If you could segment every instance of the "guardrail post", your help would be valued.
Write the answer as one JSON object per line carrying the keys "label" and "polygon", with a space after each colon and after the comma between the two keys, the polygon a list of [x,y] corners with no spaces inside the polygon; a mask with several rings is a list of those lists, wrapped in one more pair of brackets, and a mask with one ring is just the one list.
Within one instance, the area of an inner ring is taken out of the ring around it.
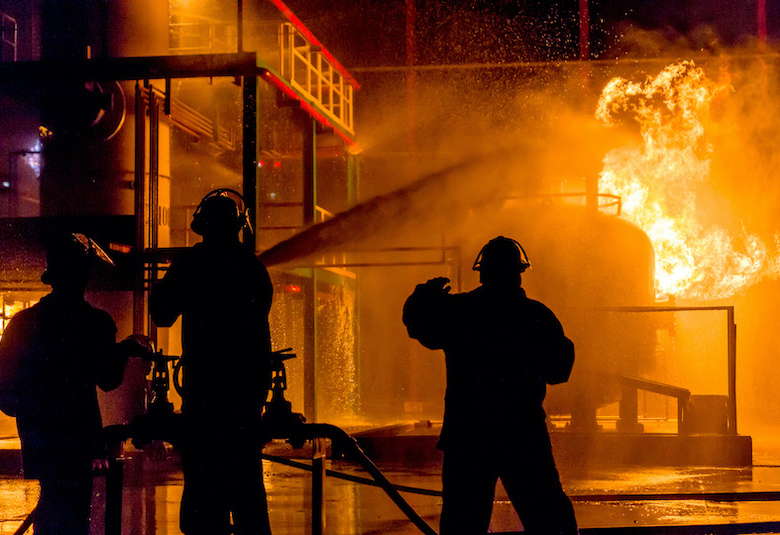
{"label": "guardrail post", "polygon": [[728,425],[727,432],[732,435],[737,435],[737,419],[736,396],[736,355],[737,351],[736,340],[736,333],[737,329],[734,317],[734,307],[727,307],[727,328],[728,350]]}
{"label": "guardrail post", "polygon": [[318,438],[313,440],[312,475],[312,535],[323,535],[325,528],[325,518],[324,485],[326,473],[325,460],[325,445],[323,439]]}

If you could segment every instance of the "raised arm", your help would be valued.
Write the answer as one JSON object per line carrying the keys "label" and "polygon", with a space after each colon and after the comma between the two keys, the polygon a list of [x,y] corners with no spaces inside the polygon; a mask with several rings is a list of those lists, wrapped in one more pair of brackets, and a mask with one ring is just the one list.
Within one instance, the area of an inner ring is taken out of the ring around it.
{"label": "raised arm", "polygon": [[423,284],[417,285],[414,291],[406,300],[403,311],[403,321],[411,338],[418,340],[421,344],[430,349],[442,349],[447,342],[449,328],[448,314],[450,293],[449,278],[439,277],[430,280]]}

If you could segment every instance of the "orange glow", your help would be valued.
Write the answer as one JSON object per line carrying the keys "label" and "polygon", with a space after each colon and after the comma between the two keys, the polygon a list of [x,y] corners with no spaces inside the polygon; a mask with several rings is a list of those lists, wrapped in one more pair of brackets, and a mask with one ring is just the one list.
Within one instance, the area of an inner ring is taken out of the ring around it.
{"label": "orange glow", "polygon": [[23,301],[25,302],[8,300],[4,298],[4,296],[0,295],[0,320],[0,340],[6,327],[11,319],[16,313],[37,303],[37,300]]}
{"label": "orange glow", "polygon": [[731,89],[725,84],[717,84],[707,78],[702,70],[689,61],[668,66],[656,76],[648,76],[644,82],[632,82],[620,77],[612,79],[603,89],[595,116],[606,125],[612,126],[629,116],[639,124],[642,144],[614,149],[605,156],[599,182],[599,191],[620,195],[623,200],[623,216],[644,230],[652,241],[655,252],[656,293],[660,297],[671,295],[684,298],[717,299],[731,296],[763,279],[778,277],[778,244],[768,245],[755,235],[744,230],[735,235],[724,229],[707,223],[701,209],[700,195],[710,187],[711,148],[706,137],[711,102]]}

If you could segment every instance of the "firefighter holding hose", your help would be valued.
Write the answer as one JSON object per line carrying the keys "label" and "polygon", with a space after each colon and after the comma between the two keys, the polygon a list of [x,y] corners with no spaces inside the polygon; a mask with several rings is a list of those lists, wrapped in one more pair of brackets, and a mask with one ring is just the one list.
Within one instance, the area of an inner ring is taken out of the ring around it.
{"label": "firefighter holding hose", "polygon": [[261,413],[270,384],[270,333],[268,320],[273,290],[267,270],[251,249],[240,242],[238,232],[249,223],[246,214],[230,196],[241,196],[231,190],[219,189],[206,195],[194,213],[191,228],[204,239],[189,249],[173,262],[164,278],[153,288],[150,298],[151,315],[157,326],[170,327],[179,316],[183,316],[182,333],[183,392],[181,449],[184,486],[181,508],[181,530],[187,535],[267,535],[270,531],[261,462]]}
{"label": "firefighter holding hose", "polygon": [[448,278],[439,277],[418,285],[404,305],[403,319],[410,336],[430,349],[444,349],[447,380],[443,426],[438,446],[444,453],[442,480],[443,502],[439,535],[482,535],[488,531],[496,482],[500,478],[528,534],[567,535],[578,533],[571,501],[563,492],[553,458],[542,405],[547,385],[568,381],[574,358],[574,348],[554,314],[542,303],[529,299],[521,285],[521,274],[531,266],[523,249],[515,240],[499,236],[483,247],[473,266],[479,272],[481,286],[470,292],[451,295]]}

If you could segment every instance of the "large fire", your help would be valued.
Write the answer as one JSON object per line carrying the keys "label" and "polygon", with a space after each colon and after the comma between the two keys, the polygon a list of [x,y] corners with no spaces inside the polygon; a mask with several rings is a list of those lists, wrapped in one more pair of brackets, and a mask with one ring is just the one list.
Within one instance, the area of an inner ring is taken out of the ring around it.
{"label": "large fire", "polygon": [[637,146],[626,146],[611,151],[604,157],[598,190],[622,196],[623,216],[644,230],[653,243],[656,259],[656,291],[658,296],[707,299],[726,298],[763,279],[776,277],[780,268],[778,242],[768,245],[757,236],[745,230],[735,234],[719,226],[708,224],[702,209],[702,194],[710,188],[711,147],[707,139],[707,128],[710,123],[710,106],[715,98],[728,95],[730,88],[727,83],[719,84],[708,79],[702,70],[691,62],[682,62],[668,66],[656,76],[648,76],[644,82],[632,82],[620,77],[612,79],[602,91],[596,114],[597,118],[607,125],[613,125],[627,118],[638,122],[642,142]]}

